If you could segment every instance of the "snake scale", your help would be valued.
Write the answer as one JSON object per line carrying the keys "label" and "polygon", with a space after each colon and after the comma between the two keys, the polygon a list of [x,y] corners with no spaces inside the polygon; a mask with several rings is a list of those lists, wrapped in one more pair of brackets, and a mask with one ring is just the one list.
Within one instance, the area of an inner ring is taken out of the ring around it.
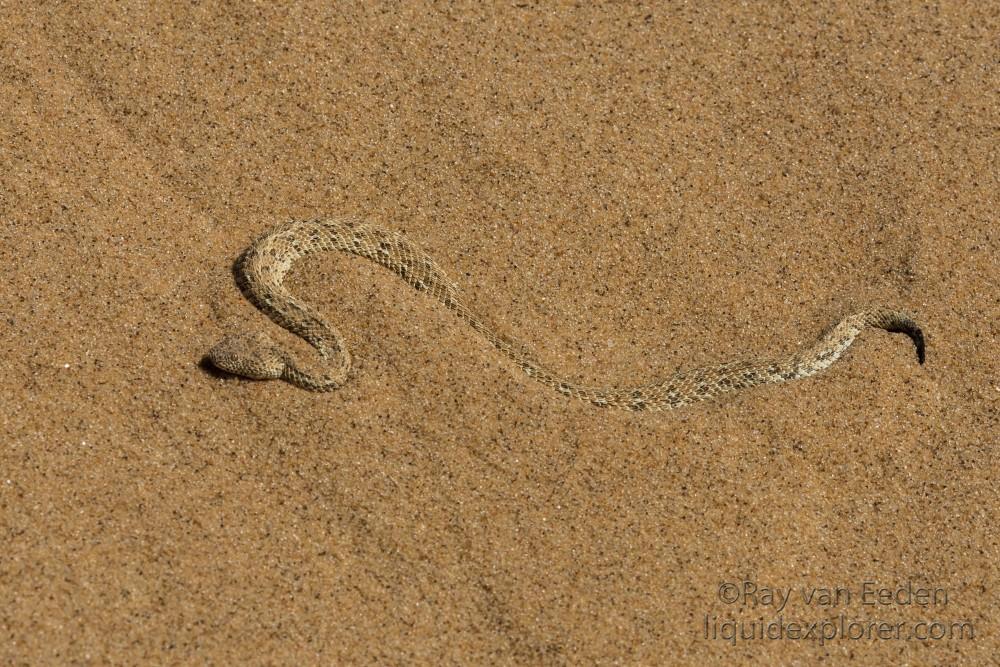
{"label": "snake scale", "polygon": [[283,284],[287,273],[298,258],[321,251],[340,251],[365,257],[391,270],[417,290],[437,299],[534,379],[565,395],[605,407],[616,407],[634,411],[672,409],[740,389],[808,377],[828,367],[842,356],[862,330],[871,327],[907,334],[915,344],[919,362],[925,362],[924,334],[914,320],[905,314],[880,307],[848,315],[825,332],[814,344],[785,357],[772,360],[729,362],[676,373],[660,381],[629,388],[602,388],[579,385],[545,367],[522,345],[499,333],[466,305],[455,285],[430,256],[395,232],[346,218],[287,222],[260,237],[241,256],[236,265],[237,280],[244,294],[276,323],[305,340],[317,350],[324,366],[321,373],[310,373],[299,366],[290,354],[261,333],[239,333],[226,336],[209,351],[208,358],[220,370],[253,379],[282,379],[307,390],[326,391],[341,387],[347,379],[352,360],[341,335],[310,306],[291,293]]}

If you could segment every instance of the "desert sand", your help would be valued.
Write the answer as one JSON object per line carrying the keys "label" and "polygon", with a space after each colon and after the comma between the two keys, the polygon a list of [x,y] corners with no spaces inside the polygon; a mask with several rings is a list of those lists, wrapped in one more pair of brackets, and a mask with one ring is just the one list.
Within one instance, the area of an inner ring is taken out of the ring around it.
{"label": "desert sand", "polygon": [[[555,4],[523,2],[445,4],[112,3],[5,3],[0,15],[0,253],[6,272],[0,302],[0,663],[24,664],[985,664],[999,653],[998,323],[998,14],[990,3],[830,3],[799,10],[773,3]],[[613,386],[654,380],[681,368],[793,352],[848,312],[875,303],[911,312],[927,333],[927,363],[919,365],[906,336],[867,331],[835,366],[812,379],[758,388],[668,413],[628,413],[571,401],[528,378],[454,316],[383,269],[356,257],[320,255],[295,266],[290,285],[341,330],[356,361],[348,385],[329,395],[225,376],[204,363],[205,352],[228,330],[264,329],[305,356],[309,350],[247,303],[233,281],[233,261],[255,237],[287,219],[352,215],[401,232],[436,257],[475,307],[576,381]]]}

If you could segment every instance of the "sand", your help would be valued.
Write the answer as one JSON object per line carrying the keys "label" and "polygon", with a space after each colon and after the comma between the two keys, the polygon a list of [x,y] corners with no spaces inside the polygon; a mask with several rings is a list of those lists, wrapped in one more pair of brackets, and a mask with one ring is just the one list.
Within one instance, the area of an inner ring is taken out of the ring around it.
{"label": "sand", "polygon": [[[775,4],[551,5],[527,1],[486,5],[195,4],[5,4],[0,18],[0,257],[6,273],[0,296],[0,662],[7,664],[608,664],[983,664],[998,653],[998,367],[998,16],[988,3],[837,3],[795,11]],[[433,254],[479,309],[561,371],[587,383],[626,385],[716,361],[789,353],[859,306],[874,302],[909,311],[926,327],[929,359],[920,367],[906,336],[867,331],[845,358],[817,378],[745,392],[675,412],[631,415],[570,401],[527,378],[455,317],[378,266],[345,256],[317,256],[296,267],[291,284],[343,331],[356,361],[350,385],[332,394],[314,395],[278,382],[244,382],[213,372],[201,361],[210,346],[232,327],[275,328],[240,296],[230,269],[251,239],[285,219],[353,214],[402,232]]]}

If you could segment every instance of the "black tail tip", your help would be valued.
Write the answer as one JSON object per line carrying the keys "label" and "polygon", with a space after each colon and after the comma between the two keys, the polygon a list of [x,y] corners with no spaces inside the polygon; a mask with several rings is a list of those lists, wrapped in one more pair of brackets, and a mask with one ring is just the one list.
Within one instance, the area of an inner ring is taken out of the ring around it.
{"label": "black tail tip", "polygon": [[909,336],[915,345],[919,363],[924,364],[926,355],[925,350],[925,339],[922,331],[917,325],[913,325],[899,329]]}
{"label": "black tail tip", "polygon": [[921,329],[912,319],[904,316],[886,327],[887,331],[894,332],[905,333],[913,342],[916,348],[918,360],[921,365],[925,363],[926,353],[925,337]]}
{"label": "black tail tip", "polygon": [[909,334],[916,347],[918,360],[921,365],[925,363],[925,341],[923,333],[921,329],[915,328],[916,329]]}

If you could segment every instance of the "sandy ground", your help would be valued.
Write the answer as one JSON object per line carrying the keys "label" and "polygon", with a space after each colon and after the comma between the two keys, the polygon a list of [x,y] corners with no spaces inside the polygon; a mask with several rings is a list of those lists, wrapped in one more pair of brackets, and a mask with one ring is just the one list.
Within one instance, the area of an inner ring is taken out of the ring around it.
{"label": "sandy ground", "polygon": [[[0,4],[0,255],[7,270],[0,296],[0,659],[3,663],[760,664],[983,664],[998,653],[998,245],[998,14],[992,3],[860,3],[791,11],[774,3],[557,6],[527,1],[486,5],[327,5],[130,3]],[[906,337],[870,331],[832,369],[810,380],[752,390],[676,412],[631,415],[570,401],[527,378],[455,317],[384,270],[355,257],[316,256],[296,267],[291,284],[342,330],[357,360],[350,385],[319,396],[276,382],[245,382],[210,372],[201,360],[214,341],[233,327],[276,328],[240,297],[230,269],[251,239],[285,219],[353,214],[401,231],[439,259],[476,307],[577,381],[614,385],[642,382],[703,363],[792,352],[859,305],[880,303],[912,312],[928,332],[928,362],[920,367]]]}

